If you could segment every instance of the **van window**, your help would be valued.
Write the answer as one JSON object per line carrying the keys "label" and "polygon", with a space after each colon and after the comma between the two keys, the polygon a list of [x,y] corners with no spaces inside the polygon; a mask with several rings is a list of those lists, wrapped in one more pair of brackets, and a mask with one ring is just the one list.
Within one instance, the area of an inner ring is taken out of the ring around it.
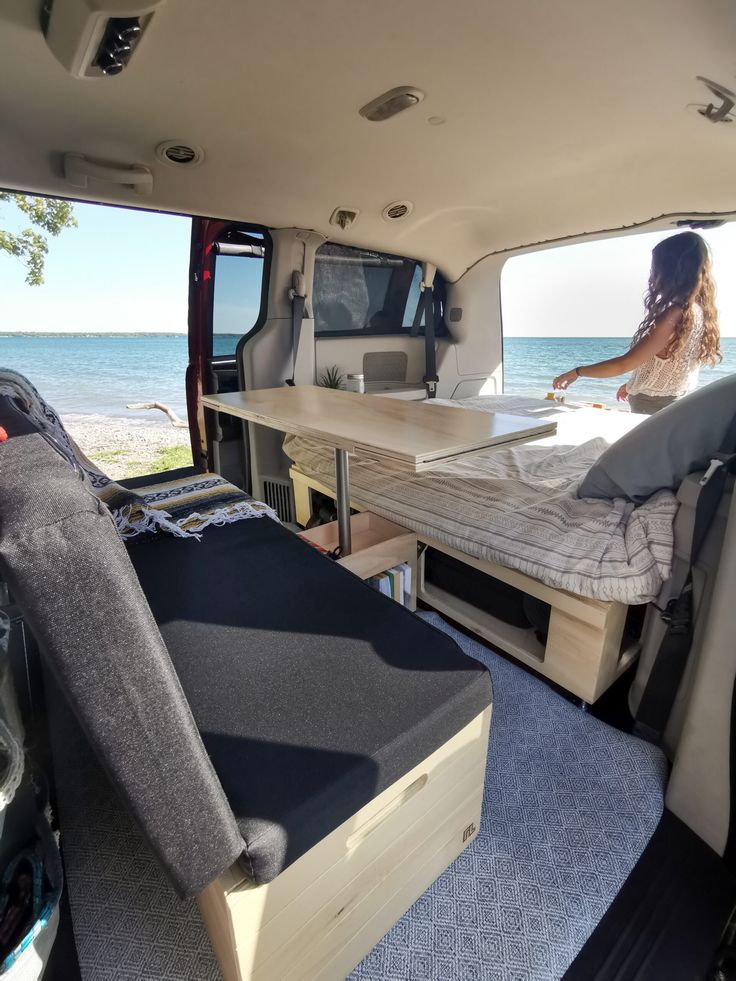
{"label": "van window", "polygon": [[234,357],[240,339],[252,330],[259,320],[265,293],[264,284],[267,245],[263,233],[236,229],[228,232],[215,246],[217,254],[215,262],[212,323],[213,334],[212,345],[212,357]]}
{"label": "van window", "polygon": [[[644,313],[643,298],[649,275],[652,250],[657,243],[681,230],[675,228],[665,232],[641,233],[547,249],[510,258],[503,267],[501,282],[503,329],[504,392],[544,398],[550,390],[553,377],[574,366],[612,358],[625,353]],[[698,382],[700,387],[736,371],[736,339],[733,326],[736,313],[736,289],[731,272],[736,251],[736,222],[699,231],[711,248],[719,309],[723,360],[714,367],[702,366]],[[567,401],[591,401],[619,408],[615,394],[627,376],[603,379],[582,377],[565,395]]]}
{"label": "van window", "polygon": [[369,250],[350,247],[332,243],[326,243],[317,250],[315,261],[313,300],[316,337],[389,335],[410,333],[420,295],[421,267],[415,260]]}

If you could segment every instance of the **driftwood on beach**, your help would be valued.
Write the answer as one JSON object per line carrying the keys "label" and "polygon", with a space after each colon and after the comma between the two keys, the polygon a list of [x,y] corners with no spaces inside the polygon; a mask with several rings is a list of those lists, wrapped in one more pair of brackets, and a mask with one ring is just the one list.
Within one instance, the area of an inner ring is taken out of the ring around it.
{"label": "driftwood on beach", "polygon": [[152,402],[127,404],[127,409],[142,410],[156,409],[165,413],[168,417],[175,428],[188,428],[188,423],[180,418],[170,407],[163,403],[156,401]]}

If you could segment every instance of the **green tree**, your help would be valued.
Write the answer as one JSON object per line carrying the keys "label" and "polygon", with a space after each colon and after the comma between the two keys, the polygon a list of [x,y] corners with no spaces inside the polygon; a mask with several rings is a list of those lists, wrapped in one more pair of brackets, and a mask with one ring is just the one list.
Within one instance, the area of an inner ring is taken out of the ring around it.
{"label": "green tree", "polygon": [[0,252],[4,251],[17,258],[25,265],[27,270],[26,281],[29,285],[40,285],[44,283],[43,274],[45,261],[48,250],[48,239],[42,232],[54,237],[58,236],[64,229],[77,226],[72,204],[66,201],[32,196],[16,193],[0,191],[0,202],[6,202],[16,206],[22,214],[26,216],[31,225],[43,231],[37,231],[31,226],[14,233],[0,228]]}

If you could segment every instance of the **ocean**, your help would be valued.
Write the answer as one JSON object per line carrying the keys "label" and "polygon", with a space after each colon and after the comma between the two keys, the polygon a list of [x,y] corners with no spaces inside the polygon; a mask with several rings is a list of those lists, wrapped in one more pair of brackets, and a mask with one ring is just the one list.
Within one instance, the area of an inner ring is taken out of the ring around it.
{"label": "ocean", "polygon": [[[51,405],[60,412],[123,416],[153,417],[149,414],[126,409],[127,403],[157,400],[166,403],[181,416],[186,417],[184,378],[188,358],[186,337],[179,335],[38,335],[0,335],[0,365],[19,371],[31,380]],[[550,390],[553,376],[578,365],[610,358],[625,351],[626,338],[508,338],[504,340],[505,391],[542,397]],[[582,379],[569,389],[568,398],[597,401],[614,406],[616,391],[624,378],[603,380]],[[724,360],[718,367],[701,369],[700,384],[705,384],[736,371],[736,338],[724,338],[723,343]],[[235,342],[229,334],[217,338],[224,351],[233,351]]]}
{"label": "ocean", "polygon": [[[552,388],[552,378],[577,366],[609,359],[625,352],[628,341],[623,337],[592,338],[536,337],[516,337],[504,339],[504,391],[511,393],[532,395],[543,398]],[[602,379],[581,378],[572,385],[565,396],[569,399],[599,402],[608,405],[616,405],[616,392],[627,376],[621,376],[616,378]],[[722,338],[723,361],[714,368],[701,367],[699,379],[699,387],[736,372],[736,337]]]}

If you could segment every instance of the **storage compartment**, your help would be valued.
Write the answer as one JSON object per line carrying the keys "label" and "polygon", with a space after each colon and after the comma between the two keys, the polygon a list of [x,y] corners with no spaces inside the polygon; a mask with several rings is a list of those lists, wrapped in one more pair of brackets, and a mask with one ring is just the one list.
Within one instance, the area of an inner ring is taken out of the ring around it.
{"label": "storage compartment", "polygon": [[525,611],[525,593],[513,586],[468,565],[464,562],[431,547],[427,547],[424,559],[424,582],[436,587],[513,626],[525,629],[533,625]]}
{"label": "storage compartment", "polygon": [[[411,596],[410,609],[416,609],[416,595],[417,540],[415,535],[398,525],[370,512],[362,512],[351,516],[352,554],[336,559],[338,563],[362,579],[366,579],[405,563],[411,566]],[[339,547],[338,526],[336,521],[302,531],[299,536],[329,554]]]}

